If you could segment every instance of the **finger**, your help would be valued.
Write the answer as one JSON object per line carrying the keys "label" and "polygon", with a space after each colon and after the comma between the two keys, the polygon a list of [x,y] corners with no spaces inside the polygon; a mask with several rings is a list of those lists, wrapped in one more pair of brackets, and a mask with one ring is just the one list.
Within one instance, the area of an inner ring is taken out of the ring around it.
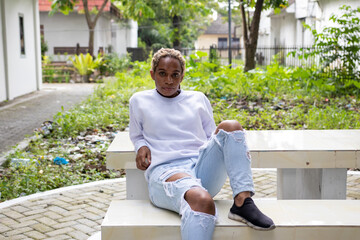
{"label": "finger", "polygon": [[136,167],[140,170],[145,170],[147,169],[140,164],[140,165]]}
{"label": "finger", "polygon": [[147,155],[147,159],[150,166],[151,163],[151,152],[149,151]]}
{"label": "finger", "polygon": [[147,168],[150,164],[148,158],[147,157],[145,158],[144,159],[143,165]]}
{"label": "finger", "polygon": [[141,170],[145,170],[143,166],[143,162],[142,158],[138,157],[136,160],[136,162],[137,168]]}
{"label": "finger", "polygon": [[140,164],[142,168],[142,170],[144,170],[148,168],[148,164],[145,156],[141,158]]}

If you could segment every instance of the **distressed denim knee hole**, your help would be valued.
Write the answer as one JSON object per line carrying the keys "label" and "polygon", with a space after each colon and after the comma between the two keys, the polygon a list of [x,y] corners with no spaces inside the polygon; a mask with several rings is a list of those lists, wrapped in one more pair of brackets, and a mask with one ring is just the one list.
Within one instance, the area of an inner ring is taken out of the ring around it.
{"label": "distressed denim knee hole", "polygon": [[178,189],[184,188],[184,192],[183,194],[190,189],[194,187],[200,187],[204,189],[201,184],[201,180],[199,179],[193,178],[189,176],[190,177],[185,177],[172,181],[166,182],[166,180],[165,180],[161,183],[163,183],[164,190],[167,196],[170,197],[174,197],[174,191],[176,191]]}
{"label": "distressed denim knee hole", "polygon": [[[214,225],[217,220],[218,216],[218,212],[216,206],[215,209],[215,216],[210,214],[205,213],[192,210],[190,206],[183,196],[181,200],[180,214],[181,216],[182,222],[187,222],[191,217],[192,219],[196,218],[200,226],[205,230],[209,227],[209,226]],[[181,228],[182,228],[183,231],[184,224],[182,224]]]}

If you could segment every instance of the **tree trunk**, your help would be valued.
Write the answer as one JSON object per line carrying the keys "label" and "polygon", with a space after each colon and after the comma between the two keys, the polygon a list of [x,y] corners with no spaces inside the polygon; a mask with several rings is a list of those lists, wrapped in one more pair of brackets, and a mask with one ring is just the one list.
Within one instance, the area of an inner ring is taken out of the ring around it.
{"label": "tree trunk", "polygon": [[181,47],[180,37],[181,19],[181,17],[177,15],[174,15],[172,19],[172,23],[174,31],[173,42],[173,48],[178,49],[182,48]]}
{"label": "tree trunk", "polygon": [[93,55],[94,57],[94,34],[95,26],[91,25],[91,27],[89,24],[89,36],[88,51],[92,57]]}
{"label": "tree trunk", "polygon": [[256,44],[246,43],[245,44],[245,62],[244,71],[247,72],[250,70],[254,69],[256,66],[255,58],[256,48],[257,47]]}
{"label": "tree trunk", "polygon": [[92,57],[93,55],[94,57],[94,32],[96,24],[98,19],[101,15],[103,11],[104,8],[109,0],[104,0],[100,8],[94,18],[94,20],[91,19],[91,14],[88,7],[88,0],[82,0],[86,18],[89,30],[89,47],[88,51]]}
{"label": "tree trunk", "polygon": [[255,68],[256,65],[255,60],[255,56],[257,45],[260,20],[262,8],[263,8],[264,0],[257,0],[255,7],[255,10],[251,23],[250,22],[246,20],[246,14],[245,9],[243,4],[243,0],[241,0],[240,5],[243,23],[243,33],[245,52],[245,62],[244,71],[246,72],[250,70]]}

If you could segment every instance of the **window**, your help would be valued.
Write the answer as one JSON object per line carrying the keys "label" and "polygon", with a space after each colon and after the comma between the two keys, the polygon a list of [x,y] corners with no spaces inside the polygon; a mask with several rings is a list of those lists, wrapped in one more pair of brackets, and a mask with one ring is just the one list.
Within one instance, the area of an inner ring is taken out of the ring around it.
{"label": "window", "polygon": [[24,18],[23,14],[19,14],[19,22],[20,38],[20,49],[21,55],[25,55],[26,51],[25,50],[25,44],[24,27]]}
{"label": "window", "polygon": [[232,48],[240,48],[240,38],[232,38]]}
{"label": "window", "polygon": [[43,38],[44,36],[44,25],[40,25],[40,33]]}
{"label": "window", "polygon": [[227,43],[227,38],[218,38],[218,48],[227,48],[228,44]]}

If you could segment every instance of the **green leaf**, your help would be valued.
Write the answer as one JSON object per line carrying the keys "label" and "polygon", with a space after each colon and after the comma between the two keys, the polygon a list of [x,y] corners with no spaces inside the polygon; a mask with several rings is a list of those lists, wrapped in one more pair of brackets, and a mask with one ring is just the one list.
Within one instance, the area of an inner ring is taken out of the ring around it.
{"label": "green leaf", "polygon": [[205,57],[209,55],[207,54],[209,53],[201,51],[197,51],[196,54],[199,58]]}

